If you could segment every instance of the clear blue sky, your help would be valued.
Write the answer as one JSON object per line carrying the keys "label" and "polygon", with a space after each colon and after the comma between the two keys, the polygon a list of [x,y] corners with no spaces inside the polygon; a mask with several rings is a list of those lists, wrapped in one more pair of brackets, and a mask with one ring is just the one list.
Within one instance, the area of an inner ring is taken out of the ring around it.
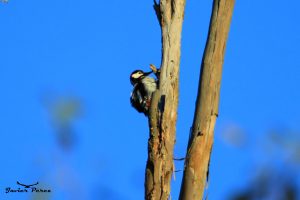
{"label": "clear blue sky", "polygon": [[[0,195],[1,199],[30,199],[32,194],[4,194],[4,187],[17,187],[16,181],[30,184],[39,181],[41,186],[53,188],[51,199],[73,199],[74,195],[80,199],[137,200],[143,198],[144,169],[147,156],[147,146],[148,132],[146,118],[131,108],[129,98],[132,87],[129,81],[129,74],[136,68],[147,70],[150,63],[160,65],[160,29],[152,7],[152,1],[128,1],[64,0],[40,1],[36,0],[26,1],[9,0],[9,3],[0,3],[0,22],[1,26],[0,39],[0,132],[1,140]],[[213,200],[221,200],[234,190],[245,185],[251,176],[249,172],[254,169],[253,157],[257,157],[250,148],[240,149],[226,144],[222,138],[222,132],[229,126],[237,126],[245,132],[247,140],[256,144],[267,130],[273,127],[281,126],[300,131],[300,59],[300,16],[298,0],[281,1],[277,0],[237,0],[235,8],[226,52],[222,85],[220,111],[215,134],[215,143],[212,157],[209,190],[209,198]],[[182,39],[182,52],[180,74],[180,96],[178,114],[177,139],[175,153],[177,157],[184,157],[188,137],[189,127],[191,126],[198,83],[199,68],[207,34],[212,1],[187,0]],[[79,99],[82,105],[82,114],[71,123],[76,136],[76,143],[71,151],[64,151],[57,143],[56,131],[42,99],[50,94],[56,96],[74,96]],[[172,199],[177,199],[181,178],[180,171],[172,185]],[[176,163],[176,169],[182,169],[182,163]]]}

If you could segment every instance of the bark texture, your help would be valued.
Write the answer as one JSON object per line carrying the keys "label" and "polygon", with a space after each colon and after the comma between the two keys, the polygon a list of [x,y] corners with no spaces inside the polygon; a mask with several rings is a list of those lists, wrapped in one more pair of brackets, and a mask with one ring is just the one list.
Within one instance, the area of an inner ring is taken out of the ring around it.
{"label": "bark texture", "polygon": [[170,193],[170,185],[173,169],[173,149],[174,149],[178,101],[178,88],[179,70],[180,58],[181,36],[182,25],[184,13],[185,0],[162,0],[158,3],[154,0],[154,8],[161,27],[162,37],[162,56],[160,77],[158,90],[154,93],[152,98],[149,116],[149,123],[150,137],[148,143],[148,157],[145,176],[145,199],[158,200],[168,200]]}
{"label": "bark texture", "polygon": [[198,200],[202,199],[208,176],[209,164],[212,148],[214,136],[214,130],[216,119],[218,116],[218,111],[220,91],[220,87],[222,72],[222,68],[224,57],[226,42],[229,30],[234,4],[234,0],[214,0],[212,13],[210,23],[209,32],[203,57],[202,59],[201,70],[198,89],[198,94],[197,98],[193,124],[191,129],[186,158],[179,200]]}

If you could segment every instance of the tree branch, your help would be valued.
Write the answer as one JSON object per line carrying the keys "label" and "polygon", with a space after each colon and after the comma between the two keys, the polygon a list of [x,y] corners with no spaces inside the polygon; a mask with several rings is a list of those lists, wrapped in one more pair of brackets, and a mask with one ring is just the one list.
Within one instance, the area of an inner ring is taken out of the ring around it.
{"label": "tree branch", "polygon": [[158,21],[160,26],[161,26],[161,15],[159,2],[158,4],[156,0],[152,0],[154,1],[153,9],[154,8]]}
{"label": "tree branch", "polygon": [[[150,135],[148,143],[148,157],[145,176],[145,199],[158,200],[168,200],[170,193],[170,185],[173,169],[173,152],[175,140],[175,132],[177,116],[178,96],[178,84],[180,57],[181,35],[184,8],[185,6],[185,0],[161,0],[159,4],[155,2],[154,7],[160,23],[162,34],[162,58],[160,72],[159,87],[157,91],[153,94],[151,104],[149,116],[149,127]],[[172,4],[176,9],[172,9]]]}
{"label": "tree branch", "polygon": [[214,0],[213,7],[208,36],[204,53],[202,60],[201,69],[196,106],[193,123],[186,156],[185,165],[180,194],[180,200],[187,200],[202,199],[208,174],[210,156],[212,148],[215,122],[218,115],[218,110],[220,91],[220,85],[222,73],[222,68],[224,57],[226,42],[229,30],[234,4],[234,0]]}

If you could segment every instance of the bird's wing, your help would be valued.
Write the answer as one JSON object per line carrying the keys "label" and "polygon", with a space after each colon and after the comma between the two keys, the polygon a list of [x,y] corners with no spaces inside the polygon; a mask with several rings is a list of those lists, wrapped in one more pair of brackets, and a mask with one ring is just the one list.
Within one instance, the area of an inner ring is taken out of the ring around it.
{"label": "bird's wing", "polygon": [[130,102],[133,107],[139,112],[143,112],[142,103],[143,99],[142,101],[142,96],[139,90],[138,89],[139,85],[137,84],[135,85],[130,97]]}
{"label": "bird's wing", "polygon": [[37,185],[38,183],[37,181],[37,183],[29,185],[26,185],[30,187],[31,186]]}
{"label": "bird's wing", "polygon": [[28,185],[22,184],[17,181],[17,185],[18,184],[25,187]]}

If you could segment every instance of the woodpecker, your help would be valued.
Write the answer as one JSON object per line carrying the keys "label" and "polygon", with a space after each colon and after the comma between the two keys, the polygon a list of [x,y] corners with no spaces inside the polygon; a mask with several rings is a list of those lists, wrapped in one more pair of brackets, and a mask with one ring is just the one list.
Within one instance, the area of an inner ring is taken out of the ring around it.
{"label": "woodpecker", "polygon": [[153,78],[148,76],[154,71],[146,72],[141,71],[143,70],[136,70],[131,73],[130,77],[130,81],[133,86],[133,90],[131,94],[130,99],[131,104],[138,112],[143,113],[147,116],[149,114],[149,110],[151,103],[151,98],[153,93],[157,88],[157,81]]}

